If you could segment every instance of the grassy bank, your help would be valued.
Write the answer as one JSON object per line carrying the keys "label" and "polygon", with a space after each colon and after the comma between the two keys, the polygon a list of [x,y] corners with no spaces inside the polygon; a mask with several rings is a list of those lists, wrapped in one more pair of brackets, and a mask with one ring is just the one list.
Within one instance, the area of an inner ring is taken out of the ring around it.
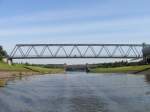
{"label": "grassy bank", "polygon": [[22,64],[14,64],[11,66],[3,62],[0,62],[0,87],[4,87],[7,83],[8,80],[11,79],[16,78],[14,79],[18,78],[22,78],[22,76],[38,75],[41,74],[48,74],[63,73],[64,71],[64,69],[62,68],[47,68],[40,66],[31,66],[27,65],[29,66]]}
{"label": "grassy bank", "polygon": [[59,73],[64,71],[64,69],[62,68],[46,68],[39,66],[29,66],[22,64],[15,64],[11,66],[5,63],[1,62],[0,63],[0,71],[6,72],[4,71],[9,72],[35,72],[44,73],[42,74],[47,73]]}
{"label": "grassy bank", "polygon": [[96,68],[90,69],[90,72],[97,73],[134,73],[140,71],[144,71],[142,70],[149,69],[150,67],[150,65],[141,65],[139,66],[131,66],[119,67],[105,68]]}

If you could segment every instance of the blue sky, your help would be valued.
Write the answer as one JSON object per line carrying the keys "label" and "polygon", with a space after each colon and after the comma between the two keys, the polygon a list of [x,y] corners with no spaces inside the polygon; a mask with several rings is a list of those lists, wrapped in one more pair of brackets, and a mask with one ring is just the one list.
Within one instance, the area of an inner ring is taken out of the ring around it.
{"label": "blue sky", "polygon": [[0,0],[0,44],[4,46],[4,47],[9,53],[15,44],[22,43],[144,43],[142,42],[150,43],[150,6],[149,8],[150,0]]}

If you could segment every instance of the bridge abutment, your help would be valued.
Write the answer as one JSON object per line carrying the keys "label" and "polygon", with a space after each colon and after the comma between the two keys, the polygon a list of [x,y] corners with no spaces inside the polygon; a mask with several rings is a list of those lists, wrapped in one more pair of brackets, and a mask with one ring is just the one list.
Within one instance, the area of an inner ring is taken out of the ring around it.
{"label": "bridge abutment", "polygon": [[12,65],[13,64],[13,60],[10,58],[3,58],[3,62],[8,63],[6,64]]}
{"label": "bridge abutment", "polygon": [[14,64],[13,63],[13,60],[12,59],[8,59],[7,63],[10,65]]}
{"label": "bridge abutment", "polygon": [[143,63],[146,64],[150,64],[150,56],[144,56],[143,59]]}

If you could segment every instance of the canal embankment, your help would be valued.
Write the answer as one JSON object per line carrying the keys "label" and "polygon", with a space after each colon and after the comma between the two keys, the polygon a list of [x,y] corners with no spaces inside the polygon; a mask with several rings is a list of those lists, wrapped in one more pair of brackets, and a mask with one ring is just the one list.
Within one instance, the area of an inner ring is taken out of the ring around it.
{"label": "canal embankment", "polygon": [[91,68],[89,69],[91,73],[125,73],[130,74],[128,73],[133,74],[143,74],[150,75],[150,65],[137,65],[135,66],[131,66],[117,67],[110,67],[104,68],[106,67],[102,68],[104,67],[99,67]]}
{"label": "canal embankment", "polygon": [[50,74],[63,73],[64,71],[64,69],[62,68],[48,68],[40,66],[36,66],[21,64],[15,64],[11,65],[11,66],[3,62],[0,62],[0,79],[15,77],[17,77],[21,75],[23,76],[25,75],[29,76],[27,75],[33,75],[46,74]]}

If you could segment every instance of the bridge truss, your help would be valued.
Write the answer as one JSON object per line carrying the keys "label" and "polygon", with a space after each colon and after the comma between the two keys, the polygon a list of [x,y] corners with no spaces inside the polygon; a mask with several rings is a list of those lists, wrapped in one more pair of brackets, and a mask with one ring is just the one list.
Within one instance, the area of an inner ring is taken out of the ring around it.
{"label": "bridge truss", "polygon": [[9,56],[10,59],[34,59],[41,58],[39,59],[50,58],[128,58],[141,58],[143,57],[142,48],[143,50],[143,45],[141,44],[17,44]]}

